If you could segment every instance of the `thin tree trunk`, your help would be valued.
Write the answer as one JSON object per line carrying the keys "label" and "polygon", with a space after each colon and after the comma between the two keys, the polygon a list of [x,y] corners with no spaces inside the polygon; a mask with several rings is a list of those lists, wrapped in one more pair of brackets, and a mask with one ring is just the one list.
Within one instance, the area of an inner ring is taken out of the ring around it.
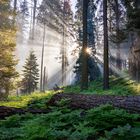
{"label": "thin tree trunk", "polygon": [[45,40],[46,32],[45,23],[44,23],[43,36],[43,42],[42,51],[41,64],[41,68],[40,81],[40,92],[42,92],[43,88],[43,70],[44,56],[44,52],[45,44]]}
{"label": "thin tree trunk", "polygon": [[13,24],[14,26],[16,22],[16,18],[17,6],[17,0],[14,0],[14,6],[13,13],[14,11],[13,20]]}
{"label": "thin tree trunk", "polygon": [[44,71],[43,80],[43,92],[45,92],[46,79],[46,67],[44,67]]}
{"label": "thin tree trunk", "polygon": [[113,1],[109,0],[109,29],[110,35],[112,32],[112,2]]}
{"label": "thin tree trunk", "polygon": [[[65,46],[66,48],[65,43],[65,23],[63,26],[63,36],[62,49],[62,85],[64,86],[65,85],[66,75],[66,67],[65,63],[66,59],[65,61],[66,54],[66,52],[65,48],[66,50]],[[65,22],[65,10],[66,12],[65,4],[65,0],[62,2],[64,2],[63,9],[63,19]]]}
{"label": "thin tree trunk", "polygon": [[89,89],[88,88],[88,61],[87,63],[88,59],[88,54],[86,53],[87,45],[87,18],[88,6],[89,0],[83,0],[83,40],[82,55],[82,71],[81,86],[81,90]]}
{"label": "thin tree trunk", "polygon": [[109,68],[108,53],[108,32],[107,17],[107,0],[103,0],[103,18],[104,32],[104,73],[103,88],[105,89],[109,89]]}
{"label": "thin tree trunk", "polygon": [[17,7],[17,0],[14,0],[14,13],[16,13]]}
{"label": "thin tree trunk", "polygon": [[4,95],[4,99],[8,99],[9,93],[9,86],[6,86],[5,89],[6,93]]}
{"label": "thin tree trunk", "polygon": [[34,4],[33,13],[33,22],[32,35],[32,39],[34,39],[34,35],[35,25],[36,11],[37,4],[37,0],[34,0]]}
{"label": "thin tree trunk", "polygon": [[[32,39],[32,28],[33,18],[31,18],[30,19],[30,39]],[[33,16],[33,10],[32,7],[30,13],[31,11],[31,17]]]}
{"label": "thin tree trunk", "polygon": [[67,67],[67,45],[66,47],[67,43],[66,39],[67,37],[67,27],[68,23],[67,25],[68,20],[67,16],[66,12],[67,14],[67,7],[66,6],[68,1],[66,0],[62,1],[64,2],[63,9],[63,19],[64,23],[63,28],[63,41],[62,45],[63,43],[62,48],[62,84],[63,86],[66,85],[67,73],[66,75]]}
{"label": "thin tree trunk", "polygon": [[[119,30],[120,32],[119,23],[120,18],[119,13],[119,7],[118,0],[115,0],[115,7],[116,21],[116,38],[119,38]],[[117,42],[117,60],[116,64],[117,68],[121,70],[122,65],[121,62],[121,57],[120,53],[121,55],[120,48],[120,44],[118,39]]]}

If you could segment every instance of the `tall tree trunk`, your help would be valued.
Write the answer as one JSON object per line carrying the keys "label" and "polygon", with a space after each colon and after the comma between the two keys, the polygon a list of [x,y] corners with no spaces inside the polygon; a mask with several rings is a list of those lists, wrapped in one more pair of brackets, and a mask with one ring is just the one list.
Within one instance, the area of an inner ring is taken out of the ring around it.
{"label": "tall tree trunk", "polygon": [[33,15],[33,22],[32,35],[32,39],[34,39],[34,34],[35,28],[35,24],[36,12],[37,4],[37,0],[34,0]]}
{"label": "tall tree trunk", "polygon": [[43,92],[45,92],[46,80],[46,67],[44,67],[44,71],[43,80]]}
{"label": "tall tree trunk", "polygon": [[[66,83],[65,84],[66,80],[66,48],[65,44],[66,46],[65,41],[65,23],[62,24],[64,24],[63,27],[63,36],[62,49],[62,85],[64,86]],[[66,10],[66,6],[65,3],[66,5],[66,0],[64,0],[63,3],[64,3],[63,8],[63,21],[65,21],[66,20],[65,15]]]}
{"label": "tall tree trunk", "polygon": [[119,7],[118,0],[115,0],[115,8],[116,22],[116,37],[117,39],[118,37],[117,42],[117,56],[116,67],[121,70],[122,66],[121,61],[121,56],[120,53],[121,55],[120,46],[119,39],[118,41],[119,37],[119,30],[120,32],[119,23],[120,18],[119,13]]}
{"label": "tall tree trunk", "polygon": [[88,8],[89,0],[83,0],[83,40],[82,55],[82,70],[81,85],[81,90],[89,89],[88,88],[88,55],[86,51],[87,47],[87,16]]}
{"label": "tall tree trunk", "polygon": [[5,92],[3,97],[1,98],[5,99],[8,99],[9,91],[10,84],[9,86],[8,84],[5,88]]}
{"label": "tall tree trunk", "polygon": [[103,0],[103,19],[104,33],[104,73],[103,88],[105,89],[109,89],[109,68],[108,53],[108,32],[107,17],[107,0]]}
{"label": "tall tree trunk", "polygon": [[16,22],[16,18],[17,6],[17,0],[14,0],[14,7],[13,11],[14,13],[13,20],[13,24],[14,26]]}
{"label": "tall tree trunk", "polygon": [[44,23],[43,36],[43,43],[42,50],[41,63],[41,67],[40,80],[40,92],[44,91],[43,90],[43,71],[44,57],[44,52],[45,44],[45,40],[46,32],[45,23]]}
{"label": "tall tree trunk", "polygon": [[140,9],[140,0],[135,0],[135,7],[138,9]]}
{"label": "tall tree trunk", "polygon": [[112,31],[112,1],[110,0],[108,0],[109,4],[108,3],[109,9],[109,15],[108,13],[109,17],[109,32],[111,35]]}
{"label": "tall tree trunk", "polygon": [[17,7],[17,0],[14,0],[14,13],[16,13]]}

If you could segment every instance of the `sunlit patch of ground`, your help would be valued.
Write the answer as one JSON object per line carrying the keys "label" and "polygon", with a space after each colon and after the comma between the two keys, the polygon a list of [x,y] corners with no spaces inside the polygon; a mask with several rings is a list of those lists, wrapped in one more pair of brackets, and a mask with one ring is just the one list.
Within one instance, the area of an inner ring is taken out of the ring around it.
{"label": "sunlit patch of ground", "polygon": [[89,86],[88,90],[82,91],[80,89],[80,84],[79,84],[72,86],[68,86],[64,88],[64,92],[68,93],[72,92],[75,93],[92,94],[109,95],[125,95],[123,96],[132,95],[140,95],[140,84],[135,82],[136,81],[121,78],[111,77],[110,80],[110,89],[108,90],[103,90],[103,86],[102,82],[103,80],[101,79],[94,81],[89,84]]}
{"label": "sunlit patch of ground", "polygon": [[37,102],[38,101],[44,100],[44,103],[47,99],[51,98],[52,95],[56,93],[53,91],[48,91],[44,93],[33,93],[29,95],[17,96],[9,96],[8,101],[2,101],[0,102],[0,106],[14,107],[19,108],[25,108],[30,104],[35,101]]}

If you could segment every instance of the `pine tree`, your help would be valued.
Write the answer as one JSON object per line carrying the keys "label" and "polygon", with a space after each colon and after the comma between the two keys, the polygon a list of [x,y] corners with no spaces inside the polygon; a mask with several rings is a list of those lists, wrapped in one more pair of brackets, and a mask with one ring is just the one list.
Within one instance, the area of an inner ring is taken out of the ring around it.
{"label": "pine tree", "polygon": [[10,2],[11,1],[5,0],[1,0],[0,3],[0,99],[4,99],[8,97],[9,93],[9,91],[13,89],[14,88],[13,83],[14,80],[17,75],[17,73],[15,69],[15,65],[18,63],[14,60],[14,56],[13,53],[15,48],[15,44],[16,40],[15,41],[16,35],[15,25],[13,24],[13,20],[15,15],[11,7]]}
{"label": "pine tree", "polygon": [[22,92],[25,93],[30,93],[35,91],[36,90],[37,90],[38,83],[39,77],[39,71],[37,61],[37,59],[33,51],[31,51],[28,58],[26,60],[23,72],[23,75],[24,77],[21,83],[22,85]]}

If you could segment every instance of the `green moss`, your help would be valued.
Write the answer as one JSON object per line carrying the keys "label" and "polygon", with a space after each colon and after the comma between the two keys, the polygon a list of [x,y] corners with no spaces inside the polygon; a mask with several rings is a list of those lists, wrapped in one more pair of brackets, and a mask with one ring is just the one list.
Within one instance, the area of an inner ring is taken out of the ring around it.
{"label": "green moss", "polygon": [[42,102],[43,106],[45,101],[46,100],[48,99],[54,94],[56,93],[53,91],[48,91],[45,93],[33,93],[29,95],[17,96],[10,96],[8,97],[8,101],[2,101],[0,102],[0,106],[16,107],[17,108],[25,108],[30,104],[36,104],[34,107],[36,106],[37,108],[37,106],[40,107]]}

